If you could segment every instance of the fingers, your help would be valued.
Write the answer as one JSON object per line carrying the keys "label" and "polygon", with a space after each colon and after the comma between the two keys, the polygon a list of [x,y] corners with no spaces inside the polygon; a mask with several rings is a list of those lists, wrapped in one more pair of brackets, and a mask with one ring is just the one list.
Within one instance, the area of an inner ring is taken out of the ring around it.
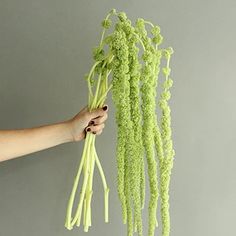
{"label": "fingers", "polygon": [[101,134],[103,130],[98,130],[100,131],[96,132],[96,135],[100,135]]}
{"label": "fingers", "polygon": [[105,126],[105,124],[104,123],[97,125],[93,125],[89,126],[86,128],[86,132],[90,132],[94,134],[100,135],[101,134],[103,129]]}
{"label": "fingers", "polygon": [[101,108],[100,108],[93,110],[90,112],[86,112],[87,118],[90,122],[89,123],[85,130],[86,132],[90,132],[94,134],[99,135],[101,134],[103,129],[105,126],[104,122],[108,117],[108,112],[107,114],[108,109],[108,105],[105,105]]}
{"label": "fingers", "polygon": [[108,113],[105,113],[104,115],[94,119],[89,122],[89,125],[96,125],[104,123],[107,119],[108,117]]}
{"label": "fingers", "polygon": [[99,108],[90,112],[88,112],[88,119],[91,120],[95,118],[98,118],[99,116],[103,116],[107,113],[108,109],[108,107],[109,106],[105,105],[101,108]]}

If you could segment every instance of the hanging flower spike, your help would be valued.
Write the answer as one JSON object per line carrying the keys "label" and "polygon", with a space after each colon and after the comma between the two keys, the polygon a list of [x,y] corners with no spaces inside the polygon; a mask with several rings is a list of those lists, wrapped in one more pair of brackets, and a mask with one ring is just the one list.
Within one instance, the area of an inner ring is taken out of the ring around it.
{"label": "hanging flower spike", "polygon": [[135,30],[131,27],[131,21],[127,19],[127,20],[124,21],[123,25],[123,29],[128,36],[130,40],[133,36],[131,33],[132,32]]}
{"label": "hanging flower spike", "polygon": [[[142,59],[146,62],[152,62],[153,60],[153,56],[151,52],[147,50],[142,54]],[[148,69],[147,67],[146,69]]]}
{"label": "hanging flower spike", "polygon": [[133,187],[131,188],[132,192],[133,207],[134,217],[134,229],[138,229],[137,230],[139,236],[143,235],[142,219],[141,215],[142,211],[142,205],[144,205],[145,191],[144,160],[143,156],[144,152],[143,148],[142,139],[141,112],[139,104],[140,104],[139,88],[140,72],[140,67],[138,54],[139,50],[135,43],[137,38],[133,39],[135,30],[132,26],[130,20],[126,20],[123,24],[123,28],[126,34],[128,44],[129,52],[129,72],[130,76],[129,78],[130,92],[129,96],[130,106],[130,117],[132,124],[132,130],[134,130],[134,136],[133,145],[134,156],[128,156],[132,164],[132,168],[130,174],[130,180]]}

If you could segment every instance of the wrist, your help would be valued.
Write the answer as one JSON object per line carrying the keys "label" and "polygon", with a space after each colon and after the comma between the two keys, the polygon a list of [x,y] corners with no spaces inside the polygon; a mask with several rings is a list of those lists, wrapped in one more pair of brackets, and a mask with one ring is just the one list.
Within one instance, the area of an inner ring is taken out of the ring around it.
{"label": "wrist", "polygon": [[63,132],[63,141],[64,143],[68,142],[72,142],[76,140],[74,140],[73,130],[73,126],[71,121],[69,120],[65,121],[60,123],[62,124],[60,124],[62,128]]}

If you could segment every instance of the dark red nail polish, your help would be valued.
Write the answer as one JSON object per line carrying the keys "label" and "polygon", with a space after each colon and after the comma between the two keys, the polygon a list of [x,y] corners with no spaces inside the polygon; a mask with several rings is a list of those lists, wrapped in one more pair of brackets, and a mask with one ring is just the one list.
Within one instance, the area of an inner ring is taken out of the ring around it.
{"label": "dark red nail polish", "polygon": [[91,129],[89,128],[87,128],[87,132],[91,131]]}
{"label": "dark red nail polish", "polygon": [[93,132],[93,134],[96,134],[96,132]]}
{"label": "dark red nail polish", "polygon": [[104,105],[103,110],[106,111],[108,107],[106,105],[105,107]]}
{"label": "dark red nail polish", "polygon": [[89,124],[92,125],[94,124],[94,121],[90,121]]}

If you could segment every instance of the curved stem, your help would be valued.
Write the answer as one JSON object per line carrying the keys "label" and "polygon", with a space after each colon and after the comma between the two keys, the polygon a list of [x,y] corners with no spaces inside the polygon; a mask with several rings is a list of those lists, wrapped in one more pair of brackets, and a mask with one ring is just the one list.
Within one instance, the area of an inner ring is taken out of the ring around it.
{"label": "curved stem", "polygon": [[[106,29],[104,28],[102,32],[102,34],[100,42],[100,46],[101,46],[103,41]],[[112,14],[113,13],[109,13],[106,17],[105,20],[107,20]]]}
{"label": "curved stem", "polygon": [[[167,60],[167,68],[169,68],[170,58],[170,56]],[[166,81],[168,79],[169,75],[167,75],[166,77]]]}
{"label": "curved stem", "polygon": [[82,190],[79,203],[77,208],[75,216],[71,223],[72,227],[77,221],[77,226],[80,225],[80,221],[82,208],[85,192],[88,180],[88,164],[90,161],[90,146],[91,138],[92,134],[88,133],[87,132],[88,143],[86,147],[87,149],[86,162],[86,166],[85,170],[84,179],[83,183]]}
{"label": "curved stem", "polygon": [[108,222],[108,203],[109,193],[109,189],[107,185],[105,176],[101,165],[96,151],[94,148],[95,158],[95,160],[102,180],[104,191],[104,203],[105,207],[104,205],[105,213],[105,222]]}
{"label": "curved stem", "polygon": [[81,173],[84,163],[87,151],[88,143],[88,138],[86,138],[82,156],[81,160],[76,177],[75,178],[71,194],[69,200],[67,210],[66,220],[65,227],[70,230],[71,230],[73,226],[71,224],[71,218],[73,205],[75,196],[76,190],[78,186],[79,181]]}
{"label": "curved stem", "polygon": [[94,151],[95,146],[94,148],[95,135],[92,136],[91,147],[91,154],[90,171],[89,180],[87,190],[88,190],[86,199],[87,199],[86,206],[87,212],[86,210],[87,215],[86,213],[85,227],[88,226],[88,227],[91,226],[91,201],[93,192],[92,189],[93,180],[94,166],[95,162]]}
{"label": "curved stem", "polygon": [[97,65],[103,61],[98,61],[96,62],[95,62],[90,71],[88,77],[88,87],[90,96],[93,97],[93,95],[91,85],[90,78],[92,75]]}
{"label": "curved stem", "polygon": [[112,87],[112,84],[110,84],[110,85],[103,95],[101,95],[97,103],[97,106],[99,107],[104,103],[104,99],[105,100],[107,95],[109,91]]}
{"label": "curved stem", "polygon": [[137,33],[134,32],[134,35],[136,35],[139,41],[142,46],[144,51],[147,49],[145,47],[142,40]]}
{"label": "curved stem", "polygon": [[99,90],[100,88],[101,77],[102,77],[100,72],[99,76],[96,89],[95,95],[91,105],[91,109],[94,109],[96,104],[97,99]]}
{"label": "curved stem", "polygon": [[[86,210],[86,205],[87,201],[85,197],[83,207],[84,207],[83,214],[83,223],[85,226],[86,222],[86,215],[87,211],[86,213],[87,208]],[[78,224],[77,226],[79,226]]]}
{"label": "curved stem", "polygon": [[144,23],[148,24],[153,27],[155,26],[150,22],[145,20]]}

